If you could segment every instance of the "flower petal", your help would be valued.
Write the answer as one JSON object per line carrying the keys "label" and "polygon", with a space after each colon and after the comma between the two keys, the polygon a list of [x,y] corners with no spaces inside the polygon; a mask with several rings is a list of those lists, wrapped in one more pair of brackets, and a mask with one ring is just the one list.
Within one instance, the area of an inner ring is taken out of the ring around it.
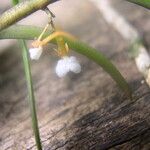
{"label": "flower petal", "polygon": [[62,59],[60,60],[59,60],[56,66],[56,70],[55,68],[56,73],[58,76],[59,77],[64,77],[69,71],[68,67],[66,67],[66,62]]}
{"label": "flower petal", "polygon": [[77,59],[75,58],[77,57],[72,56],[70,57],[69,58],[69,64],[68,62],[70,71],[74,72],[75,73],[80,73],[81,71],[81,67]]}
{"label": "flower petal", "polygon": [[29,49],[30,57],[31,59],[38,60],[41,55],[43,50],[42,47],[37,47],[39,48],[31,48]]}
{"label": "flower petal", "polygon": [[81,71],[81,67],[79,63],[70,63],[70,71],[74,72],[75,73],[80,73]]}
{"label": "flower petal", "polygon": [[69,57],[65,56],[67,57],[64,57],[60,60],[58,62],[56,66],[56,70],[55,68],[56,73],[59,77],[63,77],[70,71],[74,72],[75,73],[80,73],[81,71],[81,67],[79,63],[76,58],[76,57],[73,56]]}
{"label": "flower petal", "polygon": [[69,58],[69,63],[79,63],[77,59],[75,58],[77,57],[71,56],[67,58]]}

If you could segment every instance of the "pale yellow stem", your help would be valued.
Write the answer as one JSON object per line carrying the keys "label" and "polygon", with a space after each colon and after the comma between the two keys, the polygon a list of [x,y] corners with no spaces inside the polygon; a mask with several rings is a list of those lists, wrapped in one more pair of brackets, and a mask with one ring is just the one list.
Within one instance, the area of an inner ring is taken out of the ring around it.
{"label": "pale yellow stem", "polygon": [[46,45],[48,43],[52,40],[59,36],[62,36],[73,39],[75,40],[76,38],[70,34],[62,31],[57,31],[52,34],[48,36],[48,37],[41,41],[41,45],[40,46]]}
{"label": "pale yellow stem", "polygon": [[50,24],[47,24],[40,35],[38,39],[38,41],[40,41],[47,30]]}

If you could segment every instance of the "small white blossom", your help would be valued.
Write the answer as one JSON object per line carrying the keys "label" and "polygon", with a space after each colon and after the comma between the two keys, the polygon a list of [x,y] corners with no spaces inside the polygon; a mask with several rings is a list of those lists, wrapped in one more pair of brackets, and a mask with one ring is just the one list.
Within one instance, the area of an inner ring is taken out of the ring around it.
{"label": "small white blossom", "polygon": [[41,55],[43,50],[42,47],[37,47],[39,48],[31,48],[29,49],[30,57],[31,59],[38,60]]}
{"label": "small white blossom", "polygon": [[77,59],[75,59],[77,58],[73,56],[69,57],[65,56],[67,57],[64,57],[58,61],[56,68],[56,73],[59,77],[63,77],[70,71],[76,73],[80,73],[81,71],[81,67]]}

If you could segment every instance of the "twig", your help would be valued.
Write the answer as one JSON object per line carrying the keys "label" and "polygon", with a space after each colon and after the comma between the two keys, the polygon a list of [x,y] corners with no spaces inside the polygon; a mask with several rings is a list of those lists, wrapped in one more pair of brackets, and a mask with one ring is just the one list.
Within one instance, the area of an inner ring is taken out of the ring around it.
{"label": "twig", "polygon": [[25,1],[21,3],[20,3],[12,8],[3,13],[0,17],[0,31],[15,23],[20,20],[34,12],[40,9],[42,9],[46,7],[48,5],[57,1],[60,1],[58,0],[27,0],[29,1]]}
{"label": "twig", "polygon": [[[106,21],[114,27],[123,37],[124,38],[133,46],[132,50],[130,54],[133,56],[135,60],[138,70],[142,73],[146,80],[146,81],[150,87],[150,57],[146,49],[140,40],[140,35],[139,35],[137,30],[129,23],[125,20],[125,18],[120,15],[111,5],[109,0],[103,0],[99,1],[95,0],[91,0],[98,8],[101,12]],[[132,55],[135,52],[136,50],[136,55]]]}

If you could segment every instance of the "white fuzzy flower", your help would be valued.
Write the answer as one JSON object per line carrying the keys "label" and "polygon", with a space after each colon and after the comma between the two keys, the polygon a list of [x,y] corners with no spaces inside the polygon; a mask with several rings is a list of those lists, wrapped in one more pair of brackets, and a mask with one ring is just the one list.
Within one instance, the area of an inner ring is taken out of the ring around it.
{"label": "white fuzzy flower", "polygon": [[29,49],[30,57],[31,59],[38,60],[41,55],[43,50],[42,47],[37,47],[39,48],[31,48]]}
{"label": "white fuzzy flower", "polygon": [[75,73],[80,73],[81,71],[81,67],[77,59],[75,59],[77,58],[73,56],[69,57],[65,56],[67,57],[64,57],[60,60],[58,62],[56,68],[56,73],[59,77],[63,77],[70,71],[74,72]]}

